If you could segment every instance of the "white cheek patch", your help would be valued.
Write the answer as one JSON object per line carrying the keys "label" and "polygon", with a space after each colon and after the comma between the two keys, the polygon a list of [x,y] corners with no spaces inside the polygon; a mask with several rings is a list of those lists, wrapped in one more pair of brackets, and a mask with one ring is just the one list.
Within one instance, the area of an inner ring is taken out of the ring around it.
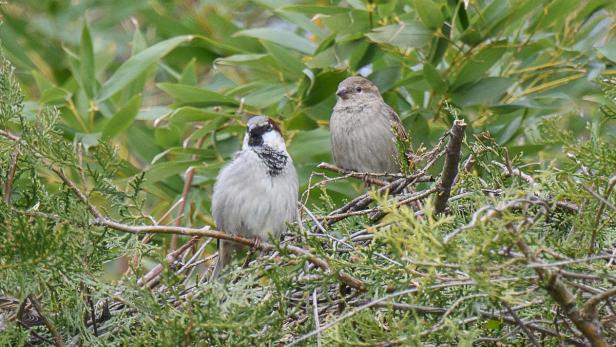
{"label": "white cheek patch", "polygon": [[285,151],[286,149],[285,143],[284,140],[280,134],[276,131],[270,131],[262,135],[263,139],[263,143],[274,149],[281,151]]}

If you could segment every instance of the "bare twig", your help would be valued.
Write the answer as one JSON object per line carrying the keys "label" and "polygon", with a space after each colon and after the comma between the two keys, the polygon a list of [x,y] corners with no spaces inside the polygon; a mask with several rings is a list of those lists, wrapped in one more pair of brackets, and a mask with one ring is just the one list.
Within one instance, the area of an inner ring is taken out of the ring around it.
{"label": "bare twig", "polygon": [[[156,278],[162,273],[163,268],[163,264],[158,264],[136,282],[140,286],[147,286],[151,288],[156,282]],[[193,237],[179,248],[173,251],[167,255],[165,259],[168,264],[172,264],[174,262],[188,249],[199,239],[197,237]]]}
{"label": "bare twig", "polygon": [[616,287],[614,287],[601,293],[597,294],[593,296],[589,299],[587,301],[582,308],[581,312],[583,316],[589,319],[593,320],[597,318],[597,305],[601,302],[605,300],[609,300],[611,297],[616,296]]}
{"label": "bare twig", "polygon": [[[426,164],[425,167],[414,174],[410,176],[398,179],[380,188],[376,192],[376,194],[383,194],[387,192],[392,195],[397,194],[409,185],[415,183],[419,179],[424,176],[427,171],[443,153],[442,151]],[[344,215],[345,212],[362,210],[368,206],[373,200],[373,199],[370,193],[366,193],[357,197],[337,210],[331,212],[328,216],[336,215],[339,214],[340,216],[333,218],[328,218],[325,224],[330,225],[335,223],[348,217],[348,215]]]}
{"label": "bare twig", "polygon": [[[566,315],[590,342],[592,346],[604,347],[608,346],[601,332],[601,322],[595,317],[588,317],[582,314],[577,307],[575,302],[576,298],[559,278],[558,274],[548,269],[537,267],[535,270],[542,280],[543,286],[554,300],[560,305]],[[518,247],[531,262],[536,263],[540,261],[536,258],[531,248],[526,243],[523,238],[519,237],[516,243]]]}
{"label": "bare twig", "polygon": [[[316,289],[314,289],[312,294],[313,314],[314,314],[315,326],[316,330],[320,329],[319,314],[318,303],[316,293]],[[317,346],[320,347],[321,345],[321,335],[319,332],[317,335]]]}
{"label": "bare twig", "polygon": [[20,139],[20,137],[7,131],[3,130],[0,129],[0,136],[2,136],[12,141],[19,141]]}
{"label": "bare twig", "polygon": [[[316,167],[326,170],[334,172],[351,177],[357,178],[365,181],[369,183],[381,186],[384,186],[391,182],[389,182],[380,178],[391,179],[393,178],[398,179],[405,177],[401,174],[383,173],[368,173],[358,172],[342,169],[335,165],[328,163],[322,162]],[[424,177],[419,177],[415,182],[430,182],[434,181],[434,177],[427,175],[422,176]]]}
{"label": "bare twig", "polygon": [[[105,218],[101,218],[94,221],[94,224],[111,228],[112,229],[137,234],[149,233],[154,234],[174,234],[192,236],[210,237],[232,241],[249,247],[258,249],[265,252],[275,250],[274,245],[264,242],[257,243],[253,240],[236,236],[219,231],[212,230],[182,227],[168,226],[134,226],[123,224]],[[325,271],[332,271],[330,265],[324,260],[314,255],[309,251],[299,247],[291,245],[284,245],[284,249],[297,256],[305,257],[307,260]],[[338,279],[352,288],[362,291],[366,290],[364,282],[350,275],[343,272],[339,272],[335,274]]]}
{"label": "bare twig", "polygon": [[441,214],[446,210],[447,204],[453,183],[458,173],[458,167],[460,159],[461,146],[464,135],[464,130],[466,126],[463,120],[456,120],[450,130],[450,136],[446,151],[446,156],[440,180],[438,184],[439,192],[436,196],[435,203],[435,214]]}
{"label": "bare twig", "polygon": [[[185,208],[187,201],[187,197],[189,192],[192,185],[193,180],[195,171],[194,167],[189,167],[185,173],[185,179],[180,202],[175,222],[175,226],[180,226],[185,212]],[[170,246],[171,250],[175,250],[177,247],[177,235],[172,235]],[[205,136],[199,138],[195,144],[195,149],[200,149],[202,146],[206,138]],[[198,158],[196,154],[192,156],[192,160],[196,160]]]}
{"label": "bare twig", "polygon": [[584,185],[582,185],[582,188],[588,192],[596,198],[601,202],[612,209],[612,210],[616,211],[616,206],[593,190],[589,188]]}
{"label": "bare twig", "polygon": [[53,338],[55,346],[60,347],[64,347],[64,342],[62,338],[56,328],[50,320],[46,318],[43,312],[42,308],[40,304],[34,295],[30,294],[28,297],[29,301],[30,301],[45,325],[51,334]]}
{"label": "bare twig", "polygon": [[533,334],[528,328],[521,320],[515,312],[506,302],[502,301],[503,306],[504,306],[509,314],[514,319],[516,323],[522,330],[527,336],[529,340],[535,347],[539,347],[541,346],[536,340]]}
{"label": "bare twig", "polygon": [[[420,289],[417,287],[413,287],[381,297],[358,307],[335,319],[315,330],[296,339],[290,343],[286,344],[285,347],[289,347],[297,344],[323,331],[328,329],[342,321],[364,310],[385,302],[396,297],[415,293]],[[428,286],[424,288],[425,290],[432,289],[437,289],[450,287],[472,285],[476,283],[472,280],[466,281],[452,282]]]}

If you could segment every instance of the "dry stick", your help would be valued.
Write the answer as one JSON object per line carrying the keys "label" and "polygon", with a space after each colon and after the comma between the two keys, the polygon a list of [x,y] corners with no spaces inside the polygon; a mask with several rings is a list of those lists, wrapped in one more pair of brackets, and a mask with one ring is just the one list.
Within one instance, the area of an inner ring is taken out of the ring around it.
{"label": "dry stick", "polygon": [[[233,241],[237,243],[264,251],[270,251],[275,249],[274,245],[264,242],[257,243],[253,240],[231,235],[220,231],[193,228],[166,226],[133,226],[119,223],[104,217],[71,180],[59,169],[51,167],[51,170],[59,176],[62,180],[86,206],[89,212],[95,217],[94,224],[108,227],[115,230],[138,234],[148,233],[151,234],[174,234],[192,236],[202,236]],[[303,256],[309,261],[325,271],[331,271],[331,268],[326,261],[314,255],[309,251],[299,247],[286,244],[285,249],[296,256]],[[335,274],[338,279],[349,286],[360,291],[366,291],[366,286],[364,282],[350,275],[341,271]]]}
{"label": "dry stick", "polygon": [[438,187],[440,192],[436,195],[435,204],[435,214],[442,214],[446,209],[448,200],[451,192],[451,188],[458,173],[458,167],[460,159],[461,146],[464,136],[464,130],[466,126],[463,120],[456,120],[453,125],[450,131],[450,136],[446,151],[446,157]]}
{"label": "dry stick", "polygon": [[[401,174],[379,173],[366,173],[347,170],[341,168],[335,165],[326,162],[322,162],[317,166],[318,168],[334,172],[339,174],[364,180],[369,183],[377,185],[382,186],[389,184],[389,182],[378,178],[380,177],[385,178],[395,178],[397,179],[405,177]],[[434,181],[434,177],[427,175],[422,176],[424,177],[419,177],[415,182],[430,182]]]}
{"label": "dry stick", "polygon": [[[363,310],[373,307],[393,298],[418,292],[420,288],[416,287],[413,287],[378,298],[363,305],[357,307],[343,315],[338,317],[330,322],[311,332],[300,337],[285,345],[285,347],[289,347],[297,344],[331,327]],[[472,285],[476,283],[472,280],[467,280],[427,286],[423,288],[424,290],[446,288],[450,287]]]}
{"label": "dry stick", "polygon": [[53,324],[53,323],[44,316],[42,308],[40,304],[33,294],[29,294],[28,298],[37,312],[44,324],[47,328],[51,334],[53,338],[55,346],[60,347],[64,347],[64,342],[62,338]]}
{"label": "dry stick", "polygon": [[600,293],[593,296],[589,299],[587,301],[582,308],[582,315],[589,319],[596,319],[597,315],[597,306],[601,301],[605,300],[609,300],[612,296],[616,296],[616,286],[610,289]]}
{"label": "dry stick", "polygon": [[[588,317],[578,310],[575,302],[576,298],[568,289],[561,279],[560,281],[558,274],[548,269],[538,267],[534,269],[542,280],[544,287],[550,295],[560,306],[566,315],[590,342],[592,346],[603,347],[608,347],[607,343],[601,333],[601,322],[595,317]],[[516,241],[517,246],[525,255],[527,259],[534,263],[539,262],[534,255],[533,250],[529,247],[521,236]]]}
{"label": "dry stick", "polygon": [[[592,255],[594,252],[594,248],[596,241],[598,229],[599,222],[605,208],[606,204],[604,201],[601,201],[594,220],[593,224],[593,228],[589,250],[589,255]],[[603,198],[607,201],[611,193],[613,188],[616,183],[616,176],[612,176],[608,182],[608,186],[606,190]]]}
{"label": "dry stick", "polygon": [[507,303],[503,301],[502,303],[511,317],[515,320],[516,323],[522,330],[527,336],[530,341],[535,347],[539,347],[541,346],[536,340],[533,334],[524,323],[518,316],[515,312]]}
{"label": "dry stick", "polygon": [[[181,202],[177,214],[175,225],[180,227],[185,210],[187,200],[187,196],[189,192],[192,185],[193,180],[195,171],[194,167],[189,167],[185,173],[185,180],[181,197]],[[173,234],[171,239],[170,246],[171,250],[175,250],[177,247],[177,239],[178,235]],[[200,149],[204,142],[206,137],[202,135],[197,141],[195,145],[195,149]],[[196,160],[198,158],[196,154],[192,155],[192,160]]]}
{"label": "dry stick", "polygon": [[[376,194],[381,194],[388,192],[393,195],[397,194],[407,186],[416,182],[425,175],[425,173],[436,161],[443,153],[442,151],[426,164],[424,168],[413,175],[396,180],[380,188],[376,192]],[[337,217],[328,219],[324,224],[328,226],[333,224],[349,216],[343,213],[350,211],[357,211],[365,208],[374,200],[369,193],[366,193],[357,197],[337,210],[331,212],[328,216],[341,215]]]}
{"label": "dry stick", "polygon": [[[313,314],[314,314],[315,326],[317,330],[320,328],[319,315],[318,302],[316,294],[316,289],[314,289],[312,294]],[[321,333],[317,334],[317,347],[321,347]]]}
{"label": "dry stick", "polygon": [[[529,323],[524,324],[530,329],[537,331],[543,334],[550,335],[559,338],[564,338],[569,343],[576,346],[580,346],[584,347],[588,345],[582,342],[572,338],[564,337],[557,331],[553,330],[537,325]],[[496,314],[486,311],[480,309],[479,314],[484,317],[498,320],[502,320],[503,322],[517,324],[513,318],[503,315]],[[515,306],[511,309],[515,310]]]}
{"label": "dry stick", "polygon": [[[163,263],[158,264],[151,270],[136,282],[140,286],[144,286],[153,287],[150,285],[155,283],[155,279],[162,273],[163,267]],[[172,264],[174,262],[189,248],[197,241],[196,236],[183,245],[178,249],[171,252],[165,258],[168,264]]]}

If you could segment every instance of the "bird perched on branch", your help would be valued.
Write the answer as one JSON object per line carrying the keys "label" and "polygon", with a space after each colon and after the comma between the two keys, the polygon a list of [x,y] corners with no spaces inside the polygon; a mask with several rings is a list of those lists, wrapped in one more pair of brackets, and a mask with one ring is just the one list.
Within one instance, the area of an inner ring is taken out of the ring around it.
{"label": "bird perched on branch", "polygon": [[[269,237],[279,238],[282,232],[287,229],[287,224],[296,220],[296,210],[298,198],[298,177],[291,158],[288,153],[279,126],[272,120],[263,116],[256,116],[249,119],[241,150],[236,154],[232,162],[221,170],[215,183],[212,201],[212,213],[219,230],[238,236],[255,239],[256,242],[267,241]],[[237,252],[243,246],[226,240],[219,240],[219,257],[211,278],[219,276],[223,268],[229,264]]]}
{"label": "bird perched on branch", "polygon": [[377,88],[371,81],[359,76],[354,76],[346,79],[339,84],[336,94],[337,102],[333,109],[330,121],[331,141],[333,156],[337,165],[343,169],[362,172],[397,173],[401,171],[398,160],[399,154],[396,138],[407,140],[407,134],[396,112],[388,105],[384,101]]}

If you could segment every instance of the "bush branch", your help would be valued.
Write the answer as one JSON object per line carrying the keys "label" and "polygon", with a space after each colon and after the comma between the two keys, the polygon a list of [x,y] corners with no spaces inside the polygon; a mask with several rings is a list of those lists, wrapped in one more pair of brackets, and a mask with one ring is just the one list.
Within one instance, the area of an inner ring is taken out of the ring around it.
{"label": "bush branch", "polygon": [[[209,230],[205,228],[192,228],[172,226],[133,226],[119,223],[104,217],[71,180],[60,170],[53,168],[53,170],[87,207],[89,211],[95,219],[94,224],[107,227],[115,230],[138,234],[165,234],[193,236],[203,236],[232,241],[237,243],[264,251],[271,251],[275,249],[274,245],[264,242],[257,243],[252,240],[236,236],[219,231]],[[303,256],[310,262],[319,267],[325,271],[331,271],[331,268],[326,261],[314,255],[309,251],[299,247],[286,244],[285,248],[291,253],[297,256]],[[350,275],[343,272],[335,274],[340,281],[355,289],[362,291],[367,290],[364,282]]]}
{"label": "bush branch", "polygon": [[464,137],[464,130],[466,126],[463,120],[456,120],[450,130],[450,136],[446,151],[446,156],[440,180],[438,184],[439,192],[436,196],[435,201],[435,214],[442,214],[446,209],[448,200],[451,193],[451,189],[458,172],[458,167],[460,160],[461,145]]}
{"label": "bush branch", "polygon": [[58,331],[51,321],[44,316],[42,308],[40,304],[33,294],[29,294],[28,298],[44,324],[47,328],[53,337],[54,345],[58,347],[62,347],[65,345],[63,340]]}

